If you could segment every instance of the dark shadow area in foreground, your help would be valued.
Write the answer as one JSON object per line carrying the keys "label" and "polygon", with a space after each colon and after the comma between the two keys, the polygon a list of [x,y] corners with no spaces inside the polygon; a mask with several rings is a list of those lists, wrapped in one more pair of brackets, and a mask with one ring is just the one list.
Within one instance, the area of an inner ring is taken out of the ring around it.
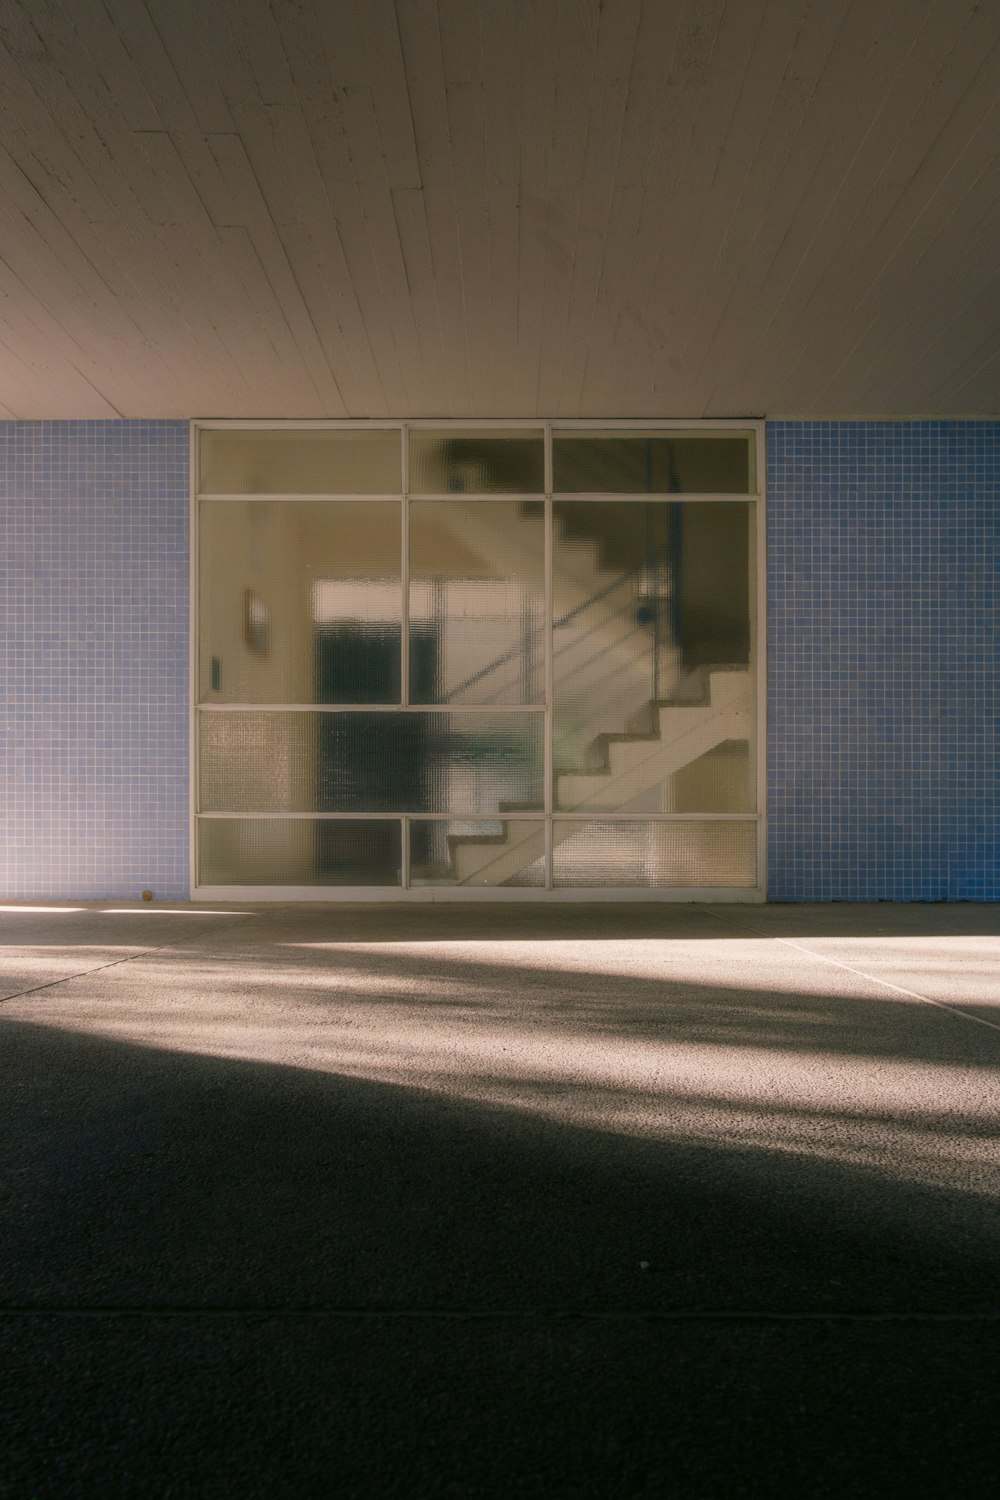
{"label": "dark shadow area in foreground", "polygon": [[998,1462],[996,1387],[1000,1368],[995,1330],[951,1325],[656,1326],[645,1323],[467,1323],[273,1319],[136,1321],[56,1318],[23,1326],[0,1318],[0,1355],[14,1390],[0,1416],[8,1458],[0,1494],[12,1500],[51,1495],[67,1500],[158,1500],[164,1497],[349,1500],[509,1500],[712,1500],[793,1496],[809,1500],[993,1500]]}
{"label": "dark shadow area in foreground", "polygon": [[[104,1305],[103,1316],[0,1317],[6,1375],[0,1418],[7,1458],[3,1496],[331,1495],[344,1496],[832,1496],[927,1497],[992,1494],[1000,1451],[997,1324],[975,1314],[995,1313],[1000,1256],[996,1204],[800,1156],[688,1141],[629,1138],[430,1093],[289,1067],[168,1053],[11,1022],[0,1023],[7,1231],[2,1302],[40,1309]],[[648,1321],[676,1310],[831,1315],[811,1322]],[[348,1308],[389,1316],[275,1318],[254,1308]],[[188,1308],[181,1319],[121,1318],[114,1307]],[[843,1313],[915,1313],[917,1322],[842,1322]],[[224,1322],[210,1315],[218,1307],[245,1310]],[[489,1318],[434,1317],[461,1308]]]}

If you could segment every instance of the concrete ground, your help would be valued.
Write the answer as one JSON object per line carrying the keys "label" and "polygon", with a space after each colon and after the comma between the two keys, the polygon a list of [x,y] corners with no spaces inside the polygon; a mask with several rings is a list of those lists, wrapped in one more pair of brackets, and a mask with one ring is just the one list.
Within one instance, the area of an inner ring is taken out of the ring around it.
{"label": "concrete ground", "polygon": [[734,1497],[991,1497],[1000,1492],[1000,1175],[995,1131],[1000,1110],[1000,908],[975,906],[171,907],[105,903],[0,909],[0,1185],[0,1494],[6,1497]]}

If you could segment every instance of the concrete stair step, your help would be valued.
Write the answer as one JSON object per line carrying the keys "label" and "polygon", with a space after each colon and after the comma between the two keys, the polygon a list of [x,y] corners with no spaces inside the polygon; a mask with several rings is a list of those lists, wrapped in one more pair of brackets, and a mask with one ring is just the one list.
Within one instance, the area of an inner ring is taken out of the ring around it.
{"label": "concrete stair step", "polygon": [[[595,815],[610,815],[647,794],[676,772],[729,739],[746,739],[751,721],[750,677],[745,667],[703,669],[699,681],[687,686],[703,690],[701,702],[660,702],[650,706],[659,732],[600,735],[596,743],[606,764],[599,770],[556,774],[556,808],[563,811],[593,811]],[[516,821],[501,835],[459,835],[449,841],[458,884],[499,885],[517,875],[545,852],[543,827],[518,828]],[[503,804],[501,816],[541,814],[537,804]],[[572,833],[572,825],[554,826],[553,839],[558,842]]]}

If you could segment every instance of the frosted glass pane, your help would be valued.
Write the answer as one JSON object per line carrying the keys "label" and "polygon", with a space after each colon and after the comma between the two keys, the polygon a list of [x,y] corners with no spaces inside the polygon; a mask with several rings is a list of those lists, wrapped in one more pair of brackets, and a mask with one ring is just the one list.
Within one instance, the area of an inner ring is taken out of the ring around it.
{"label": "frosted glass pane", "polygon": [[650,725],[646,723],[626,735],[600,736],[593,744],[593,757],[603,756],[597,769],[558,773],[555,782],[555,809],[562,811],[621,812],[638,813],[743,812],[753,811],[749,748],[746,736],[752,717],[749,674],[727,670],[709,675],[710,696],[692,704],[655,704]]}
{"label": "frosted glass pane", "polygon": [[[553,561],[553,726],[554,806],[561,810],[668,812],[689,809],[675,804],[673,779],[679,772],[726,741],[750,741],[753,727],[749,613],[750,508],[747,504],[652,501],[587,502],[559,501],[554,504]],[[690,811],[750,810],[752,805],[716,788],[708,804]],[[695,796],[694,787],[681,785],[681,796]]]}
{"label": "frosted glass pane", "polygon": [[693,434],[653,432],[592,431],[553,433],[553,487],[557,493],[749,493],[756,490],[753,434]]}
{"label": "frosted glass pane", "polygon": [[200,807],[201,811],[500,813],[509,805],[541,805],[543,798],[543,714],[253,712],[234,711],[200,714]]}
{"label": "frosted glass pane", "polygon": [[401,501],[203,502],[200,506],[200,629],[199,662],[201,702],[398,702],[400,698]]}
{"label": "frosted glass pane", "polygon": [[494,704],[544,702],[544,512],[541,502],[414,501],[410,508],[410,702]]}
{"label": "frosted glass pane", "polygon": [[702,503],[677,503],[677,568],[671,620],[685,671],[722,664],[747,664],[750,658],[750,591],[752,530],[755,505],[735,502]]}
{"label": "frosted glass pane", "polygon": [[202,494],[399,494],[401,490],[401,430],[372,428],[359,430],[299,429],[203,429],[199,436],[199,487]]}
{"label": "frosted glass pane", "polygon": [[539,820],[502,819],[487,823],[477,823],[464,820],[419,820],[410,823],[410,883],[415,886],[514,887],[545,887],[545,852],[544,823]]}
{"label": "frosted glass pane", "polygon": [[304,812],[320,810],[317,786],[318,766],[317,715],[309,713],[233,712],[203,713],[198,716],[199,746],[199,811],[233,811]]}
{"label": "frosted glass pane", "polygon": [[539,808],[543,803],[544,726],[542,713],[501,714],[456,712],[412,715],[419,725],[420,745],[409,752],[408,767],[412,768],[415,794],[401,810],[452,813],[497,813],[526,806]]}
{"label": "frosted glass pane", "polygon": [[200,819],[198,825],[199,883],[203,885],[328,885],[389,886],[401,884],[401,824],[396,821],[245,819]]}
{"label": "frosted glass pane", "polygon": [[[643,813],[746,812],[754,810],[749,771],[749,743],[730,739],[699,756],[697,749],[727,730],[722,714],[684,728],[685,713],[664,708],[658,716],[666,726],[661,736],[633,736],[611,740],[607,747],[607,764],[598,771],[560,774],[556,779],[555,807],[558,811]],[[749,717],[744,711],[727,716],[731,722]],[[680,771],[671,769],[683,760]],[[672,727],[671,719],[682,721]]]}
{"label": "frosted glass pane", "polygon": [[556,887],[751,887],[755,885],[756,823],[719,821],[701,823],[677,822],[605,821],[580,824],[554,823],[553,875]]}
{"label": "frosted glass pane", "polygon": [[554,764],[557,772],[599,772],[607,762],[608,736],[651,732],[651,704],[666,696],[677,674],[670,610],[670,582],[676,519],[670,504],[557,502],[554,507],[553,558],[553,614]]}
{"label": "frosted glass pane", "polygon": [[541,494],[544,490],[544,436],[539,429],[482,429],[453,430],[411,430],[409,437],[410,491],[417,494],[490,493]]}
{"label": "frosted glass pane", "polygon": [[673,775],[671,791],[671,805],[663,810],[679,813],[709,812],[714,813],[754,811],[755,802],[749,742],[734,739],[724,741],[702,755],[692,760]]}
{"label": "frosted glass pane", "polygon": [[200,807],[202,811],[334,812],[385,812],[411,810],[409,804],[419,804],[419,784],[428,740],[418,717],[391,713],[232,712],[201,714],[200,719]]}

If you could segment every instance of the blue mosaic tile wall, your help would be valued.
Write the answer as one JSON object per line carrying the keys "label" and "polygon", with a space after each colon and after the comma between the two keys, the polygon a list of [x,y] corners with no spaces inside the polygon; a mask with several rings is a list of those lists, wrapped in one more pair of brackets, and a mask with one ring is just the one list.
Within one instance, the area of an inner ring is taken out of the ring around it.
{"label": "blue mosaic tile wall", "polygon": [[983,900],[1000,898],[1000,815],[998,805],[998,682],[1000,663],[1000,422],[783,422],[768,423],[769,896],[778,900]]}
{"label": "blue mosaic tile wall", "polygon": [[[997,766],[1000,633],[1000,422],[782,422],[768,423],[769,895],[776,900],[1000,899],[1000,821]],[[186,422],[0,422],[0,729],[0,894],[12,897],[133,897],[147,886],[166,899],[188,894],[188,428]]]}
{"label": "blue mosaic tile wall", "polygon": [[166,898],[188,895],[188,425],[173,421],[0,422],[0,691],[2,702],[0,893],[12,897],[136,897],[145,887]]}

